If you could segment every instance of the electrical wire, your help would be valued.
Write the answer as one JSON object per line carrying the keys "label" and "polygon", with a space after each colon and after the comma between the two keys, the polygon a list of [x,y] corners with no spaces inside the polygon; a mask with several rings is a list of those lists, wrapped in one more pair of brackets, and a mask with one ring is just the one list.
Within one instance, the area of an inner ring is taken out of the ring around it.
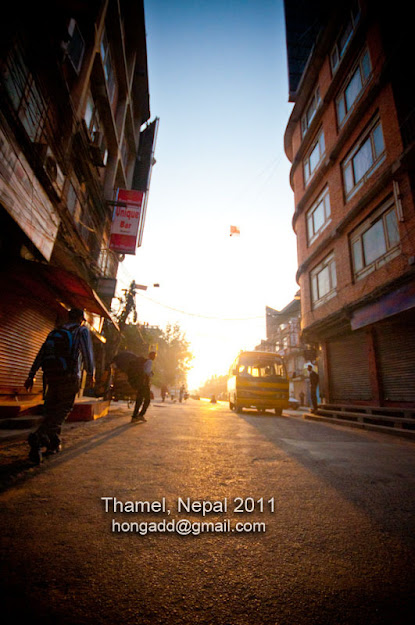
{"label": "electrical wire", "polygon": [[195,313],[186,311],[172,307],[157,301],[149,297],[145,297],[140,293],[140,297],[153,303],[164,308],[189,316],[211,320],[224,321],[248,321],[252,320],[263,319],[265,315],[251,317],[237,318],[227,318],[205,315],[199,313]]}

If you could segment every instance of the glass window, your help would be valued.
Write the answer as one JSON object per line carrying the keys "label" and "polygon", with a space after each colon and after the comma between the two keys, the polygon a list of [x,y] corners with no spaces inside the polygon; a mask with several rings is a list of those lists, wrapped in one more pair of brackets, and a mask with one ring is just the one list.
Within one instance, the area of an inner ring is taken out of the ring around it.
{"label": "glass window", "polygon": [[339,35],[331,53],[330,58],[333,73],[336,70],[346,50],[351,39],[352,35],[356,28],[360,15],[360,10],[358,2],[355,1],[349,13],[346,15],[344,25]]}
{"label": "glass window", "polygon": [[310,100],[307,106],[305,114],[302,118],[302,124],[301,122],[302,132],[303,136],[304,136],[310,125],[321,102],[319,88],[317,87]]}
{"label": "glass window", "polygon": [[328,186],[326,188],[308,212],[307,215],[307,228],[308,242],[309,244],[315,240],[321,232],[329,223],[331,214],[329,194]]}
{"label": "glass window", "polygon": [[385,211],[383,208],[363,223],[351,238],[352,256],[355,276],[359,278],[376,269],[400,253],[399,244],[400,240],[396,215],[395,208],[389,205]]}
{"label": "glass window", "polygon": [[317,139],[308,155],[304,161],[304,175],[305,183],[307,184],[309,180],[321,162],[324,155],[325,149],[324,134],[321,130]]}
{"label": "glass window", "polygon": [[373,156],[371,142],[369,137],[362,145],[354,157],[352,161],[353,165],[353,170],[355,183],[359,182],[364,175],[369,170],[373,163]]}
{"label": "glass window", "polygon": [[371,69],[369,55],[367,49],[361,56],[350,78],[341,92],[336,101],[338,121],[340,126],[343,123],[346,117],[359,97],[370,76]]}
{"label": "glass window", "polygon": [[386,220],[386,227],[389,246],[392,247],[399,243],[399,235],[398,224],[396,214],[394,210],[387,213],[385,220]]}
{"label": "glass window", "polygon": [[380,257],[384,255],[386,251],[386,247],[385,234],[382,221],[380,220],[363,234],[362,239],[364,256],[366,264],[370,264]]}
{"label": "glass window", "polygon": [[337,283],[334,254],[332,252],[325,260],[312,270],[310,274],[311,282],[311,292],[312,302],[314,307],[318,306],[326,301],[335,295]]}
{"label": "glass window", "polygon": [[103,63],[104,71],[107,84],[108,94],[110,103],[113,104],[116,92],[116,88],[117,84],[112,58],[110,47],[106,32],[104,30],[103,36],[101,42],[100,50]]}
{"label": "glass window", "polygon": [[351,154],[347,157],[342,166],[346,195],[351,195],[373,172],[383,159],[384,153],[384,143],[381,123],[377,122],[371,126],[370,130],[361,142],[352,150]]}
{"label": "glass window", "polygon": [[16,45],[10,52],[2,69],[2,78],[12,105],[18,116],[30,140],[34,142],[39,141],[42,135],[47,115],[47,108],[45,102],[33,76],[26,65],[22,50]]}

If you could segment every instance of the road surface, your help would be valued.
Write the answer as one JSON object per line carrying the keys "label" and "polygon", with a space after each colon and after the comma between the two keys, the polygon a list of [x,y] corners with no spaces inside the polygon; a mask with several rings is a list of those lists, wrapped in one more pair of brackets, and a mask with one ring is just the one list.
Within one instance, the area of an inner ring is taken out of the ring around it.
{"label": "road surface", "polygon": [[226,404],[189,400],[183,404],[154,402],[147,413],[148,423],[131,425],[125,403],[113,404],[111,419],[88,424],[88,436],[77,437],[68,431],[65,451],[31,470],[0,494],[2,607],[3,622],[51,625],[180,624],[233,625],[370,625],[412,623],[415,605],[415,443],[404,439],[337,426],[246,411],[240,416],[230,412]]}

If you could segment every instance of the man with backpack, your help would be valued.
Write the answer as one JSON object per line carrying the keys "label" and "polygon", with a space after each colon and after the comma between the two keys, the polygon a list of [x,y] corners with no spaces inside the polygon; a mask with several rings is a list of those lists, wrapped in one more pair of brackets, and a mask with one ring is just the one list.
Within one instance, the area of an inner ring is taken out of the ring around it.
{"label": "man with backpack", "polygon": [[55,453],[61,450],[61,442],[60,438],[61,426],[73,408],[76,395],[79,391],[82,372],[82,364],[94,384],[94,360],[91,336],[88,328],[83,325],[85,318],[82,310],[76,308],[69,311],[67,323],[51,331],[39,351],[29,373],[24,385],[29,392],[32,388],[36,373],[41,367],[46,383],[46,390],[44,402],[44,418],[39,428],[29,435],[28,441],[30,446],[29,459],[38,465],[42,460],[42,448],[46,447],[46,453]]}
{"label": "man with backpack", "polygon": [[156,357],[156,351],[150,351],[147,358],[144,363],[141,364],[140,368],[133,373],[131,371],[129,378],[135,377],[135,387],[137,390],[137,394],[131,422],[136,423],[142,421],[147,421],[144,417],[151,400],[151,378],[154,374],[152,370],[153,361]]}

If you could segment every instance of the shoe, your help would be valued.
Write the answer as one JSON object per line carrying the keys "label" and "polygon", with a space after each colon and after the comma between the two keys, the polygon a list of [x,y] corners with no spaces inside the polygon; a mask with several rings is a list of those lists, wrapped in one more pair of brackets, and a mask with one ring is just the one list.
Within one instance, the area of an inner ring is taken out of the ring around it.
{"label": "shoe", "polygon": [[39,439],[35,433],[31,433],[28,438],[28,442],[31,448],[29,452],[29,460],[35,464],[40,464],[42,461],[42,453]]}
{"label": "shoe", "polygon": [[40,448],[38,447],[31,447],[29,454],[29,460],[33,463],[37,465],[41,463],[42,461],[42,452]]}
{"label": "shoe", "polygon": [[139,416],[135,419],[138,421],[145,422],[148,420],[144,418],[145,417],[141,415],[137,415]]}
{"label": "shoe", "polygon": [[62,446],[61,444],[57,444],[59,445],[53,447],[49,447],[45,450],[44,454],[47,455],[53,455],[58,453],[62,451]]}

